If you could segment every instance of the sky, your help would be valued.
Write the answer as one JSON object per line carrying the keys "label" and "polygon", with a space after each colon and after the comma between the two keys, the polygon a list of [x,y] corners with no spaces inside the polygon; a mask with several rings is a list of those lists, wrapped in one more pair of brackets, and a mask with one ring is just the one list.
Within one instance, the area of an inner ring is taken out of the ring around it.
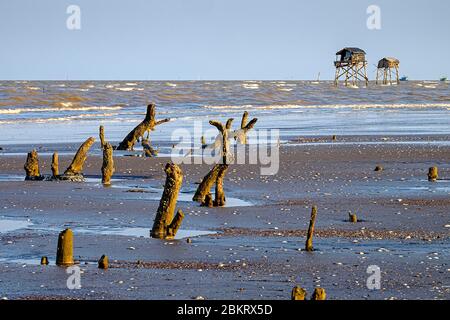
{"label": "sky", "polygon": [[[361,47],[366,51],[369,64],[369,77],[374,78],[376,61],[386,56],[394,56],[401,60],[400,73],[414,79],[435,79],[450,74],[449,44],[450,22],[450,0],[317,0],[313,1],[291,0],[59,0],[1,0],[0,5],[0,79],[7,80],[296,80],[315,79],[320,71],[321,79],[332,79],[335,71],[333,64],[337,50],[347,46]],[[370,30],[367,26],[367,7],[377,5],[381,11],[381,30]],[[70,30],[67,26],[67,9],[72,4],[80,7],[80,29]]]}

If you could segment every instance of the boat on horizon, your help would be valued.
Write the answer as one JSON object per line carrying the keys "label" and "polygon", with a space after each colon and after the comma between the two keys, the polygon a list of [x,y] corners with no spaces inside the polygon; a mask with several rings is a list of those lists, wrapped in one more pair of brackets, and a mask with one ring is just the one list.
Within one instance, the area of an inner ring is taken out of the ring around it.
{"label": "boat on horizon", "polygon": [[406,76],[401,77],[399,80],[402,81],[408,81],[408,77]]}

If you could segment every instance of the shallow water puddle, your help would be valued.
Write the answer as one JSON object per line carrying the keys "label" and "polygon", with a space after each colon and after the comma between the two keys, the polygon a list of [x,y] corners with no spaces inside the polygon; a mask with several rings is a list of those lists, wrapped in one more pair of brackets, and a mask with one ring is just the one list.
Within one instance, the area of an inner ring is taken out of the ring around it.
{"label": "shallow water puddle", "polygon": [[23,175],[18,175],[4,174],[0,174],[0,182],[8,182],[19,181],[23,181],[25,180],[25,176]]}
{"label": "shallow water puddle", "polygon": [[24,229],[31,227],[34,224],[29,221],[23,220],[12,220],[0,219],[0,233],[6,233],[17,230]]}
{"label": "shallow water puddle", "polygon": [[[118,228],[110,227],[112,228],[104,227],[93,227],[91,228],[78,228],[74,229],[74,233],[84,233],[100,235],[115,235],[122,236],[139,237],[150,238],[150,228],[134,227],[136,228]],[[177,233],[175,240],[194,237],[217,234],[217,232],[213,231],[190,230],[186,230],[180,229]]]}

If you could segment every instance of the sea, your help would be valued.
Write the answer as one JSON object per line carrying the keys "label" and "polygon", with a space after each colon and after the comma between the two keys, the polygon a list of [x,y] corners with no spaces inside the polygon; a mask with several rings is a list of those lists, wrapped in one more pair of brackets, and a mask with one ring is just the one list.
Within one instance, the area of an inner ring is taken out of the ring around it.
{"label": "sea", "polygon": [[407,81],[392,85],[376,85],[372,81],[367,88],[362,84],[358,87],[334,86],[333,81],[0,81],[0,147],[11,144],[46,144],[84,141],[88,136],[97,136],[99,124],[104,126],[108,140],[119,141],[144,118],[147,103],[156,103],[157,119],[170,118],[170,122],[158,126],[151,134],[152,141],[171,141],[174,130],[182,128],[191,131],[199,123],[206,128],[210,119],[225,121],[229,118],[235,118],[234,127],[239,126],[243,111],[249,111],[249,118],[258,117],[256,129],[278,129],[282,139],[302,137],[336,135],[340,136],[429,135],[450,135],[450,88],[448,82],[432,81]]}

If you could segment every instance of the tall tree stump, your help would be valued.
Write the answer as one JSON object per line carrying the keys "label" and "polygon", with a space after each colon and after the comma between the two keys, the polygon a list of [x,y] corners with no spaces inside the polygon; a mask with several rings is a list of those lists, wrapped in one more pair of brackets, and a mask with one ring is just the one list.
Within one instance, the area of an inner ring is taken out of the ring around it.
{"label": "tall tree stump", "polygon": [[313,250],[313,235],[315,226],[315,222],[317,214],[317,208],[318,207],[314,206],[312,208],[310,221],[308,230],[307,234],[307,238],[305,246],[305,251],[312,252]]}
{"label": "tall tree stump", "polygon": [[72,161],[71,165],[68,167],[64,173],[65,176],[73,176],[80,175],[82,174],[83,166],[87,158],[87,154],[89,150],[95,141],[95,138],[91,137],[90,137],[80,146]]}
{"label": "tall tree stump", "polygon": [[102,172],[102,184],[106,185],[110,185],[111,183],[111,178],[114,173],[115,169],[114,166],[113,153],[113,149],[110,143],[106,142],[103,148],[103,161],[101,170]]}
{"label": "tall tree stump", "polygon": [[206,196],[211,193],[211,189],[213,185],[214,185],[221,170],[221,166],[220,164],[216,164],[213,168],[202,180],[202,181],[197,189],[196,193],[194,194],[193,201],[199,202],[200,203],[204,203],[205,199]]}
{"label": "tall tree stump", "polygon": [[228,165],[223,163],[220,167],[216,181],[215,195],[214,206],[219,207],[224,207],[226,202],[225,195],[223,188],[223,180],[226,173],[228,169]]}
{"label": "tall tree stump", "polygon": [[59,176],[59,157],[57,152],[54,152],[52,156],[52,163],[51,165],[52,177],[55,178]]}
{"label": "tall tree stump", "polygon": [[58,239],[57,254],[56,261],[56,265],[61,266],[66,266],[74,264],[73,255],[73,233],[71,229],[66,229],[60,233]]}
{"label": "tall tree stump", "polygon": [[174,238],[184,216],[180,209],[174,219],[174,214],[177,202],[178,195],[183,181],[183,173],[179,166],[172,163],[168,163],[165,168],[166,178],[164,189],[151,232],[151,236],[154,238],[163,239],[172,239]]}
{"label": "tall tree stump", "polygon": [[28,153],[25,165],[24,164],[24,169],[26,173],[26,177],[25,180],[42,180],[42,176],[40,174],[38,154],[36,150],[32,150],[32,151]]}
{"label": "tall tree stump", "polygon": [[122,141],[117,148],[117,150],[133,150],[135,144],[140,138],[144,136],[145,133],[153,130],[156,126],[166,122],[170,121],[170,119],[164,119],[156,122],[155,116],[156,108],[155,104],[149,104],[147,107],[147,112],[145,117],[143,121],[132,130]]}

